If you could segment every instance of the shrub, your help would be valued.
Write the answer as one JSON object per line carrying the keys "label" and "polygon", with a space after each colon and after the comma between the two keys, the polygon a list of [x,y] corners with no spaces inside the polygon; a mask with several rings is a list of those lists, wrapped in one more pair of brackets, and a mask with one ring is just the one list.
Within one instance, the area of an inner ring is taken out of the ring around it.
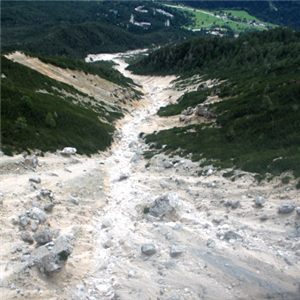
{"label": "shrub", "polygon": [[49,112],[48,113],[46,117],[46,125],[51,128],[55,128],[56,127],[56,123],[54,119],[52,114]]}

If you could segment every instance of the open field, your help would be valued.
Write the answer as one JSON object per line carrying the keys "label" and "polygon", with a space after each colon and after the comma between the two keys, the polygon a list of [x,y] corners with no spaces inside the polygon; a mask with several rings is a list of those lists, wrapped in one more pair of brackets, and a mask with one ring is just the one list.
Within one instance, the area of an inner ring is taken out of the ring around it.
{"label": "open field", "polygon": [[[244,31],[249,30],[266,30],[266,27],[262,26],[252,26],[248,24],[236,21],[232,21],[226,18],[220,17],[215,16],[214,14],[220,14],[220,11],[211,11],[200,10],[192,8],[187,7],[171,6],[174,8],[193,13],[195,15],[194,19],[196,24],[192,25],[183,27],[186,29],[208,29],[212,27],[218,26],[220,27],[224,25],[231,27],[234,32],[238,34]],[[242,20],[245,18],[252,21],[259,21],[258,19],[250,15],[244,11],[227,10],[222,12],[229,14],[230,13],[238,18]],[[277,26],[275,25],[269,23],[269,26]]]}

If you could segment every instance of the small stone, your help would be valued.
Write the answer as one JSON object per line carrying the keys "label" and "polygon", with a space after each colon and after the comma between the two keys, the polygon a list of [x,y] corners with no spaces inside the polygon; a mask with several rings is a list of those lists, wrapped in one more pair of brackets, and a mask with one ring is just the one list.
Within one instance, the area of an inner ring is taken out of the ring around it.
{"label": "small stone", "polygon": [[53,208],[55,205],[55,204],[50,202],[46,204],[45,203],[44,209],[45,211],[50,212],[51,212]]}
{"label": "small stone", "polygon": [[256,197],[258,198],[254,198],[256,199],[254,200],[256,205],[261,206],[267,201],[262,197]]}
{"label": "small stone", "polygon": [[293,262],[289,259],[285,257],[284,260],[287,264],[291,266],[292,264],[293,266]]}
{"label": "small stone", "polygon": [[111,223],[107,220],[104,220],[101,225],[101,228],[104,229],[106,228],[111,227]]}
{"label": "small stone", "polygon": [[30,224],[30,219],[28,217],[22,216],[20,219],[20,223],[19,221],[20,226],[24,228],[25,227]]}
{"label": "small stone", "polygon": [[212,239],[208,239],[207,244],[206,242],[206,246],[210,248],[214,248],[215,246],[215,241]]}
{"label": "small stone", "polygon": [[170,252],[170,256],[173,257],[175,257],[181,254],[187,247],[188,246],[182,245],[173,245],[171,248]]}
{"label": "small stone", "polygon": [[26,231],[22,233],[21,236],[22,240],[30,244],[31,244],[35,241],[34,240],[30,233]]}
{"label": "small stone", "polygon": [[229,231],[225,233],[225,238],[229,240],[234,239],[241,239],[242,237],[238,234],[233,231]]}
{"label": "small stone", "polygon": [[155,254],[157,251],[155,245],[152,243],[146,243],[148,244],[143,244],[141,248],[141,251],[145,254],[149,256]]}
{"label": "small stone", "polygon": [[70,199],[71,202],[76,205],[79,205],[79,201],[74,197],[71,195],[69,195]]}
{"label": "small stone", "polygon": [[33,176],[35,177],[30,177],[29,180],[31,182],[37,183],[41,183],[41,179],[39,177]]}
{"label": "small stone", "polygon": [[268,219],[268,218],[267,214],[262,214],[260,218],[261,221],[264,221]]}
{"label": "small stone", "polygon": [[168,162],[164,162],[163,166],[165,167],[163,168],[172,168],[174,166],[172,162],[166,161]]}
{"label": "small stone", "polygon": [[238,199],[237,201],[234,201],[231,203],[231,207],[235,209],[236,208],[239,206],[240,202]]}

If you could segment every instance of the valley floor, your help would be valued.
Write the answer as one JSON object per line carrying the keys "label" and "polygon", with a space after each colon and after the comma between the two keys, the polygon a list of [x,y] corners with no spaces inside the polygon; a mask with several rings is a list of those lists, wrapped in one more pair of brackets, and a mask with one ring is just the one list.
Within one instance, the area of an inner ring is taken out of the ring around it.
{"label": "valley floor", "polygon": [[[200,168],[198,163],[185,158],[170,158],[162,154],[145,161],[142,154],[148,147],[139,136],[140,131],[147,133],[175,126],[183,126],[176,118],[158,118],[156,114],[158,108],[176,100],[184,91],[175,90],[172,81],[174,77],[135,76],[124,70],[125,64],[117,57],[118,67],[126,76],[131,77],[142,86],[145,96],[130,107],[130,112],[117,125],[118,131],[113,146],[109,151],[90,157],[76,155],[70,158],[63,157],[57,153],[40,156],[36,172],[24,167],[22,156],[1,157],[1,262],[1,283],[0,296],[4,299],[18,298],[35,299],[162,299],[192,299],[300,299],[300,275],[299,260],[300,238],[296,237],[295,222],[300,219],[295,210],[288,214],[278,214],[277,206],[290,200],[300,207],[299,192],[278,180],[258,184],[252,174],[242,172],[234,182],[221,176],[224,171],[218,171],[210,167]],[[72,233],[74,237],[74,250],[61,272],[51,276],[43,276],[35,266],[27,270],[21,260],[29,253],[34,255],[35,247],[20,240],[21,230],[12,224],[12,218],[17,218],[18,214],[35,206],[43,207],[47,199],[37,199],[41,186],[52,191],[57,202],[45,223],[51,230],[60,229],[60,233]],[[179,201],[174,215],[157,218],[146,212],[156,197],[168,193],[177,193]],[[156,248],[156,254],[146,256],[141,250],[142,244],[153,243]],[[267,200],[263,206],[255,206],[254,199],[259,196]],[[41,183],[33,185],[27,180],[33,176],[41,177]],[[178,253],[169,255],[172,247],[177,245]],[[173,166],[167,169],[165,162],[172,162]],[[13,250],[18,244],[22,245],[21,250]],[[77,204],[71,201],[74,197],[78,200]],[[267,218],[261,220],[263,213]]]}

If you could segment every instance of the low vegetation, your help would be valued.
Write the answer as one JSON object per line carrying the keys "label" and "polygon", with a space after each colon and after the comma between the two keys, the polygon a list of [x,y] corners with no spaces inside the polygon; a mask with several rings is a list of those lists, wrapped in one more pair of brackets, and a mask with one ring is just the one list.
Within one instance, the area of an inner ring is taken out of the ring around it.
{"label": "low vegetation", "polygon": [[[146,142],[152,145],[151,151],[166,151],[185,156],[192,152],[194,160],[206,159],[210,163],[217,167],[237,167],[246,171],[258,173],[264,176],[267,172],[276,175],[292,169],[295,177],[300,177],[300,78],[300,32],[278,28],[268,32],[252,33],[232,41],[214,38],[201,38],[180,44],[176,47],[172,46],[158,50],[139,63],[139,70],[161,72],[160,61],[169,61],[164,71],[168,69],[168,73],[183,74],[183,76],[199,74],[204,79],[212,78],[227,79],[217,87],[221,92],[218,97],[227,99],[208,106],[217,116],[215,123],[198,125],[190,125],[186,127],[167,130],[145,136]],[[189,93],[178,99],[178,103],[160,109],[159,116],[177,115],[189,106],[194,107],[205,100],[207,96],[212,94],[215,88]],[[186,49],[183,58],[179,55]],[[196,67],[188,68],[195,63]],[[210,54],[206,53],[210,49]],[[130,68],[135,69],[135,65]]]}
{"label": "low vegetation", "polygon": [[74,104],[71,97],[65,96],[65,92],[76,97],[84,97],[88,99],[89,96],[66,84],[54,80],[18,63],[13,62],[2,56],[1,59],[1,70],[2,74],[1,83],[1,149],[5,154],[10,155],[14,152],[30,151],[36,149],[43,151],[54,151],[68,146],[77,148],[78,153],[83,154],[89,154],[104,150],[111,144],[114,127],[107,123],[103,122],[99,119],[104,117],[111,122],[123,116],[121,110],[115,109],[110,111],[107,117],[107,111],[100,103],[94,107],[82,104]]}

